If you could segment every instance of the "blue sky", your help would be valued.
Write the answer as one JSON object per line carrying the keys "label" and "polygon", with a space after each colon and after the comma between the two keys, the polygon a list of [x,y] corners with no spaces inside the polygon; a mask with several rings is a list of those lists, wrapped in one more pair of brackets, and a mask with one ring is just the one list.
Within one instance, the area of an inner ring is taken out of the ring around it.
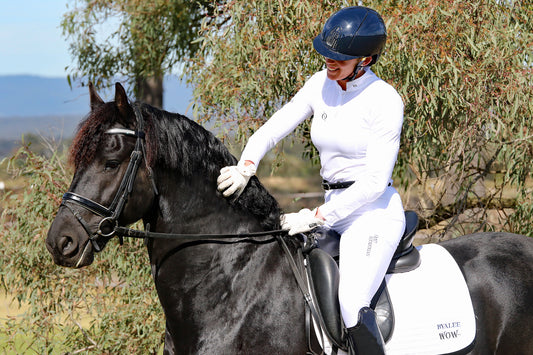
{"label": "blue sky", "polygon": [[28,74],[49,77],[66,77],[65,67],[71,65],[71,61],[66,40],[61,34],[60,23],[62,16],[67,10],[67,3],[73,3],[68,0],[20,0],[16,1],[8,0],[2,0],[0,15],[0,75]]}

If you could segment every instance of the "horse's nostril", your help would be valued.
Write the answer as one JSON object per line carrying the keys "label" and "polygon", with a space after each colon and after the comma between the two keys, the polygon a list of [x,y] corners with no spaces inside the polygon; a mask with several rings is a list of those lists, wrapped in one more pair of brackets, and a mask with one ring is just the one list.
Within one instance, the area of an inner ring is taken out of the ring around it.
{"label": "horse's nostril", "polygon": [[69,256],[73,254],[77,251],[77,248],[74,242],[72,237],[68,236],[62,236],[58,244],[58,246],[64,256]]}

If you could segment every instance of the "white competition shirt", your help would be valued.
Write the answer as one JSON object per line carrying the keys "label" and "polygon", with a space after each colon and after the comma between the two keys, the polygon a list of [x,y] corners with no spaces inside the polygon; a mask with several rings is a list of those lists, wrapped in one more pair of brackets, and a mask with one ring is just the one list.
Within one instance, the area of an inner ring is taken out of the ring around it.
{"label": "white competition shirt", "polygon": [[336,81],[327,78],[327,70],[320,71],[311,77],[293,99],[278,111],[259,129],[250,138],[241,156],[241,161],[250,160],[257,166],[265,154],[302,122],[314,114],[311,129],[311,138],[320,155],[322,178],[330,182],[357,181],[319,208],[329,225],[344,218],[362,206],[375,200],[384,192],[391,179],[399,148],[400,137],[403,120],[403,101],[394,88],[376,76],[371,70],[367,69],[366,73],[348,84],[345,92]]}

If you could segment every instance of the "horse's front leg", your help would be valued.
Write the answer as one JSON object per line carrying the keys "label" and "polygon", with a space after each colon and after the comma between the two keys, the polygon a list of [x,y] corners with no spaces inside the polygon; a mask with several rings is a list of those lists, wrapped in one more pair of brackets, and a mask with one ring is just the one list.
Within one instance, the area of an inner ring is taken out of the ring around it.
{"label": "horse's front leg", "polygon": [[177,352],[175,352],[175,347],[171,336],[168,330],[168,327],[165,327],[165,333],[164,346],[163,355],[173,355]]}

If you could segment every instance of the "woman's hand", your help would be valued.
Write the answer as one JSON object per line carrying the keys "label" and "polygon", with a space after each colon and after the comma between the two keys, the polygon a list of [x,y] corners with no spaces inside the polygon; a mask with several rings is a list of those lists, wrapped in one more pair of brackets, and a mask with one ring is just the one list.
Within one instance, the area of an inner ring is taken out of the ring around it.
{"label": "woman's hand", "polygon": [[307,232],[315,228],[324,224],[324,219],[317,208],[312,211],[308,209],[303,209],[296,213],[291,213],[282,215],[280,220],[281,222],[281,228],[284,230],[288,230],[290,235]]}
{"label": "woman's hand", "polygon": [[256,172],[256,167],[252,162],[248,161],[242,164],[240,163],[236,166],[228,166],[221,169],[220,174],[217,180],[218,190],[226,197],[234,195],[235,198],[238,198],[245,188],[249,180]]}

